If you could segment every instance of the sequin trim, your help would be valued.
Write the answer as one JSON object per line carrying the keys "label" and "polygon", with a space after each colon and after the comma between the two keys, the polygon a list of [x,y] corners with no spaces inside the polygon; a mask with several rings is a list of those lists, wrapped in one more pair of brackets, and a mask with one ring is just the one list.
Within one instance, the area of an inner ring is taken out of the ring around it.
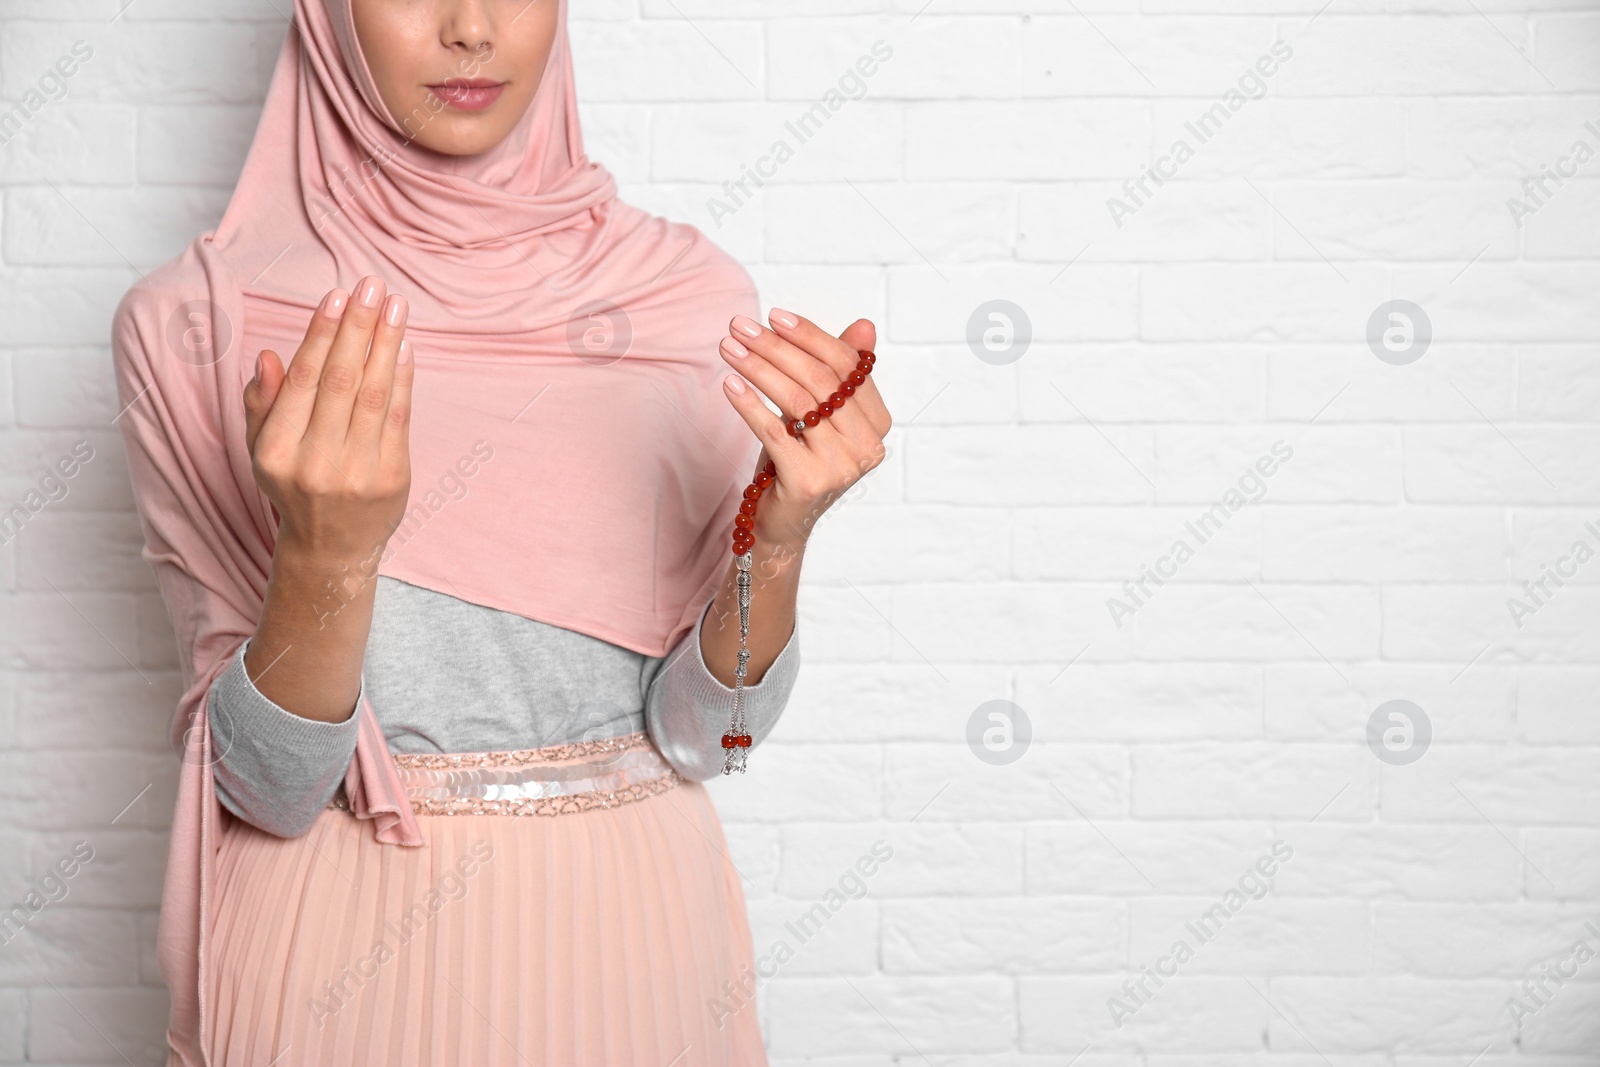
{"label": "sequin trim", "polygon": [[589,790],[565,796],[499,800],[470,797],[441,800],[413,798],[412,805],[414,813],[425,815],[486,815],[551,816],[579,813],[597,809],[609,809],[664,793],[680,784],[682,779],[676,772],[669,769],[662,777],[638,782],[620,790]]}
{"label": "sequin trim", "polygon": [[532,749],[470,753],[429,754],[425,753],[398,753],[392,755],[396,766],[402,768],[454,769],[462,768],[514,766],[554,762],[623,752],[650,744],[646,733],[639,732],[618,737]]}
{"label": "sequin trim", "polygon": [[[421,815],[484,815],[555,816],[617,807],[665,793],[683,782],[643,732],[614,738],[535,749],[473,753],[427,754],[391,754],[414,813]],[[342,788],[328,806],[345,811],[351,810]]]}

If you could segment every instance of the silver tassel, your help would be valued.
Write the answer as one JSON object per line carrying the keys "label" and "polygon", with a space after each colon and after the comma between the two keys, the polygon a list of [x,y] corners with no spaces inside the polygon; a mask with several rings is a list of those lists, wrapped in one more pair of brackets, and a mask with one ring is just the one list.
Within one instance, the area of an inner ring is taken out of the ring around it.
{"label": "silver tassel", "polygon": [[[749,608],[751,597],[751,581],[750,572],[753,556],[751,550],[736,556],[739,616],[739,645],[734,687],[734,705],[728,733],[738,737],[746,732],[744,697],[744,680],[750,653],[747,646],[749,627]],[[736,746],[727,748],[723,775],[746,771],[747,748]]]}

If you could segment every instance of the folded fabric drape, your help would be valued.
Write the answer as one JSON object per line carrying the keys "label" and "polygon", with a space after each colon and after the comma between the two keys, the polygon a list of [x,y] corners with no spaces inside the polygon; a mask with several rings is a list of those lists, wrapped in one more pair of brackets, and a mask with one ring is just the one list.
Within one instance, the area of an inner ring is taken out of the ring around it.
{"label": "folded fabric drape", "polygon": [[[261,347],[290,359],[325,290],[377,273],[411,302],[407,329],[416,364],[411,434],[413,480],[403,543],[391,542],[377,573],[661,656],[690,628],[727,566],[725,539],[760,446],[721,394],[718,341],[734,314],[759,314],[750,274],[694,227],[670,222],[619,201],[611,175],[584,154],[563,0],[554,48],[525,120],[496,148],[473,158],[443,157],[411,142],[405,119],[387,114],[360,49],[347,0],[297,0],[237,190],[217,226],[127,291],[113,320],[112,343],[130,468],[150,562],[175,626],[186,686],[173,718],[172,741],[183,757],[158,940],[159,958],[174,1000],[169,1035],[173,1064],[205,1063],[207,924],[217,890],[209,870],[227,814],[215,797],[205,694],[238,646],[254,632],[271,569],[277,517],[252,478],[241,393]],[[363,702],[358,742],[344,785],[351,806],[379,843],[417,847],[423,841],[371,708]],[[480,452],[480,441],[493,448],[458,495],[443,499],[438,486]]]}

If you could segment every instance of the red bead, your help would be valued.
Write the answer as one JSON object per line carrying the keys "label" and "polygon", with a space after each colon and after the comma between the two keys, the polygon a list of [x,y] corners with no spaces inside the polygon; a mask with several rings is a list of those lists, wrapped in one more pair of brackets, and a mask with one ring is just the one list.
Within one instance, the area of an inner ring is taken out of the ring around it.
{"label": "red bead", "polygon": [[818,413],[823,417],[831,417],[834,411],[834,407],[831,403],[824,401],[818,407]]}
{"label": "red bead", "polygon": [[724,734],[721,739],[722,748],[729,749],[735,747],[736,741],[734,735],[728,734]]}
{"label": "red bead", "polygon": [[866,375],[858,370],[851,372],[847,379],[852,385],[858,387],[866,381]]}
{"label": "red bead", "polygon": [[747,514],[737,514],[734,519],[736,527],[740,529],[747,530],[752,528],[754,520],[752,516]]}
{"label": "red bead", "polygon": [[749,499],[745,499],[740,502],[739,509],[740,513],[747,514],[754,514],[757,509],[757,501]]}
{"label": "red bead", "polygon": [[743,490],[743,498],[753,501],[759,499],[762,491],[760,487],[754,484],[750,484]]}
{"label": "red bead", "polygon": [[853,396],[856,387],[848,378],[840,382],[838,392],[847,397]]}
{"label": "red bead", "polygon": [[828,403],[836,410],[845,405],[846,396],[837,390],[828,397]]}
{"label": "red bead", "polygon": [[764,490],[774,480],[772,475],[763,470],[756,477],[754,483],[760,488]]}
{"label": "red bead", "polygon": [[763,472],[771,476],[776,476],[776,470],[775,461],[769,459],[765,464],[763,468]]}
{"label": "red bead", "polygon": [[814,410],[808,413],[802,418],[807,428],[814,427],[820,423],[822,417],[818,411]]}
{"label": "red bead", "polygon": [[869,362],[875,362],[875,353],[870,350],[859,350],[860,358]]}

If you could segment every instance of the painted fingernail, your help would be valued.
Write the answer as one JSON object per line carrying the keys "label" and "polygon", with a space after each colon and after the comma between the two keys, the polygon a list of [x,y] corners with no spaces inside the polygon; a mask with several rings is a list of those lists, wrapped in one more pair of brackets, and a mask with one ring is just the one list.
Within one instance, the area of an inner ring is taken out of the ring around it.
{"label": "painted fingernail", "polygon": [[376,307],[378,303],[378,297],[381,287],[381,281],[376,278],[368,278],[363,281],[359,299],[362,305],[369,308]]}
{"label": "painted fingernail", "polygon": [[739,315],[732,320],[733,327],[740,332],[752,338],[760,337],[761,327],[747,316]]}
{"label": "painted fingernail", "polygon": [[794,329],[798,324],[798,320],[792,313],[776,307],[771,310],[769,317],[771,322],[786,329]]}
{"label": "painted fingernail", "polygon": [[742,379],[737,375],[730,374],[725,379],[726,386],[733,392],[737,394],[742,394],[746,392],[746,387]]}
{"label": "painted fingernail", "polygon": [[387,307],[386,322],[392,327],[398,327],[405,319],[407,311],[406,301],[399,294],[391,294],[387,301]]}
{"label": "painted fingernail", "polygon": [[732,357],[736,359],[743,359],[747,358],[749,354],[749,350],[736,339],[730,336],[724,338],[722,346],[727,353]]}
{"label": "painted fingernail", "polygon": [[321,310],[326,317],[336,320],[340,318],[344,309],[348,296],[343,290],[335,288],[328,293],[325,297]]}
{"label": "painted fingernail", "polygon": [[401,365],[409,363],[412,357],[412,354],[408,339],[402,338],[397,356],[397,363]]}

